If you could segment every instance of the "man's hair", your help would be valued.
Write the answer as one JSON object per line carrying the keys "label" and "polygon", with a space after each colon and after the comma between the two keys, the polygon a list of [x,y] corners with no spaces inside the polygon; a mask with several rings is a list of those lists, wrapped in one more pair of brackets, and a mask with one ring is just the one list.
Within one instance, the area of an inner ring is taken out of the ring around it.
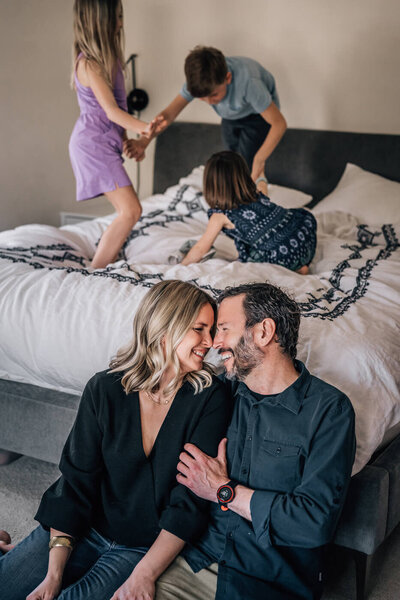
{"label": "man's hair", "polygon": [[212,47],[197,46],[187,55],[184,66],[187,88],[192,97],[202,98],[210,95],[218,85],[224,83],[228,72],[228,69],[225,58],[221,51]]}
{"label": "man's hair", "polygon": [[222,151],[212,155],[208,160],[205,167],[203,181],[204,196],[208,204],[211,208],[219,208],[225,210],[233,209],[242,204],[248,204],[257,201],[257,189],[246,163],[242,156],[232,151]]}
{"label": "man's hair", "polygon": [[284,353],[290,356],[293,361],[296,357],[300,320],[300,311],[298,305],[294,299],[290,298],[288,294],[278,287],[269,283],[251,283],[233,287],[227,287],[217,299],[219,304],[225,299],[244,294],[243,307],[246,319],[246,328],[250,328],[261,322],[266,318],[270,318],[275,322],[277,339]]}

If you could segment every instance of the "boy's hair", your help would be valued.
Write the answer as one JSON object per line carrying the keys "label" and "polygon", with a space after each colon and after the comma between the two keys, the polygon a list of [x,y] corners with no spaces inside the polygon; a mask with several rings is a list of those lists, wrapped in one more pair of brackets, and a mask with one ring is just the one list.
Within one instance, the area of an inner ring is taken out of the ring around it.
{"label": "boy's hair", "polygon": [[301,314],[297,302],[278,286],[266,282],[264,283],[255,283],[243,284],[236,287],[227,287],[217,299],[218,305],[225,299],[244,294],[243,303],[243,308],[246,319],[246,329],[251,328],[258,323],[262,322],[266,318],[270,318],[275,322],[277,339],[284,353],[287,354],[294,362],[297,352],[297,346]]}
{"label": "boy's hair", "polygon": [[121,0],[75,0],[73,10],[74,19],[73,24],[74,37],[73,48],[73,66],[71,84],[74,88],[74,77],[77,58],[81,52],[87,61],[98,67],[101,74],[112,89],[113,83],[113,76],[115,72],[115,63],[119,62],[124,69],[124,58],[123,54],[124,38],[122,28],[116,35],[117,17],[117,10],[122,8]]}
{"label": "boy's hair", "polygon": [[186,58],[184,67],[186,79],[187,88],[192,97],[201,98],[208,96],[214,91],[215,87],[225,82],[226,77],[228,73],[228,67],[224,56],[221,51],[212,47],[196,46],[189,54]]}
{"label": "boy's hair", "polygon": [[252,179],[247,165],[244,159],[237,153],[230,151],[224,151],[213,154],[205,165],[203,186],[205,199],[211,208],[219,208],[225,210],[233,209],[242,204],[248,204],[257,200],[257,190],[256,185]]}

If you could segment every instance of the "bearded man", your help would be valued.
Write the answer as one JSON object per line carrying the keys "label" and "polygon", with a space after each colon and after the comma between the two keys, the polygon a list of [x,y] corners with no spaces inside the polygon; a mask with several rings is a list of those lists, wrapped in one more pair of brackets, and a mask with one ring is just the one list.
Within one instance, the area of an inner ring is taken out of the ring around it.
{"label": "bearded man", "polygon": [[195,546],[187,547],[160,579],[157,588],[156,599],[239,600],[312,600],[321,598],[324,580],[324,556],[327,544],[332,540],[348,488],[355,451],[354,412],[348,398],[336,388],[311,375],[295,355],[301,318],[297,303],[275,285],[256,283],[226,289],[219,299],[218,328],[214,343],[223,360],[234,403],[232,420],[225,439],[221,441],[217,458],[209,457],[191,444],[187,444],[178,464],[178,481],[197,495],[212,502],[211,520],[207,531]]}

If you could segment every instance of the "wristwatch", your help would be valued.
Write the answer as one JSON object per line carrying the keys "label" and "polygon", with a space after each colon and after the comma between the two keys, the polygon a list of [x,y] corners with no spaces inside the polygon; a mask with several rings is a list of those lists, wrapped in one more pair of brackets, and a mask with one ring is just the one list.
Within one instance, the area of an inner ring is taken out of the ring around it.
{"label": "wristwatch", "polygon": [[234,500],[235,496],[235,487],[240,483],[234,480],[231,480],[219,487],[217,491],[217,497],[221,510],[226,511],[229,509],[228,504]]}

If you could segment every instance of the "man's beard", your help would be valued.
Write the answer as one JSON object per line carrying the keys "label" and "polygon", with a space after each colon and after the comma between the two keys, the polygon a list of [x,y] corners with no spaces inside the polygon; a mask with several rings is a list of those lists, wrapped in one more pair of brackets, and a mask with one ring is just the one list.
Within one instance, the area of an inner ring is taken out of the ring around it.
{"label": "man's beard", "polygon": [[[244,334],[240,339],[234,349],[229,349],[233,356],[234,363],[231,372],[226,371],[226,379],[242,381],[251,373],[251,371],[261,363],[264,357],[262,352],[254,343],[252,339],[250,330],[246,329]],[[219,353],[223,352],[222,348]]]}

